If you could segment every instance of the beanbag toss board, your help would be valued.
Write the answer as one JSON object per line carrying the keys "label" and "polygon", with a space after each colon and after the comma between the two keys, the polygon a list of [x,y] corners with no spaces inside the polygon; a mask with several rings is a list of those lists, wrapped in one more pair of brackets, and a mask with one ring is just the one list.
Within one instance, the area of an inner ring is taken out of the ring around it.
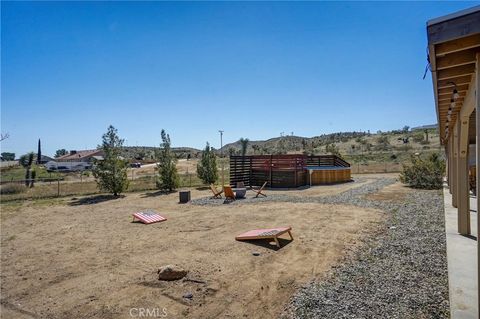
{"label": "beanbag toss board", "polygon": [[291,232],[291,227],[277,227],[279,228],[261,229],[257,229],[248,231],[235,237],[235,239],[239,241],[246,240],[269,239],[274,239],[276,244],[280,249],[280,245],[278,240],[278,236],[288,232],[289,235],[292,241],[293,239]]}
{"label": "beanbag toss board", "polygon": [[147,224],[158,222],[166,221],[168,219],[151,210],[147,210],[147,211],[138,212],[133,214],[133,222],[136,219],[140,220],[142,223]]}

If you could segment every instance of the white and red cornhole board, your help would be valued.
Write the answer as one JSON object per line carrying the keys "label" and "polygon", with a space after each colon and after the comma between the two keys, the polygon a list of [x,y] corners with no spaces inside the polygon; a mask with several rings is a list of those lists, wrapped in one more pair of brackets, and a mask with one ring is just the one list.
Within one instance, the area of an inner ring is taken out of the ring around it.
{"label": "white and red cornhole board", "polygon": [[278,248],[280,246],[278,239],[278,236],[288,232],[289,235],[292,241],[293,239],[291,232],[291,227],[276,227],[278,228],[262,229],[257,229],[248,231],[239,235],[234,238],[239,241],[246,240],[269,239],[274,239],[275,242]]}
{"label": "white and red cornhole board", "polygon": [[133,216],[133,220],[134,222],[136,218],[145,224],[148,224],[158,222],[166,221],[168,219],[151,210],[146,210],[148,211],[143,211],[132,214]]}

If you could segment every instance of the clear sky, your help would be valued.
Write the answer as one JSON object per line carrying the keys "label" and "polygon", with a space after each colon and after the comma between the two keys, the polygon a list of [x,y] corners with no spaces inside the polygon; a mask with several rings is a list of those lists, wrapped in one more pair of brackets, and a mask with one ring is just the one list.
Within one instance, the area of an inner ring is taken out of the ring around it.
{"label": "clear sky", "polygon": [[108,125],[113,124],[129,145],[159,145],[162,127],[170,134],[173,145],[202,148],[208,140],[214,147],[220,147],[218,129],[225,129],[224,144],[245,137],[254,140],[279,136],[281,132],[303,136],[311,136],[340,131],[387,130],[436,123],[431,76],[422,81],[426,60],[426,20],[474,6],[476,2],[275,2],[141,2],[47,2],[1,2],[1,131],[11,136],[1,144],[2,150],[20,154],[36,150],[37,140],[41,137],[44,154],[51,155],[58,149],[88,149],[96,147]]}

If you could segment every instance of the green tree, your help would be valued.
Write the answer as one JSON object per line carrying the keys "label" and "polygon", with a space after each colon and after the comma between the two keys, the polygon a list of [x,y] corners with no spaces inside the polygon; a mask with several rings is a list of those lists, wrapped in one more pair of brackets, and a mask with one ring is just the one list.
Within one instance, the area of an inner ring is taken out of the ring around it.
{"label": "green tree", "polygon": [[26,187],[30,186],[33,187],[31,171],[32,166],[34,158],[34,154],[35,153],[31,152],[30,153],[20,156],[19,161],[20,165],[24,167],[25,169],[25,185]]}
{"label": "green tree", "polygon": [[176,166],[177,159],[171,149],[171,143],[169,135],[162,128],[161,135],[162,142],[160,148],[157,154],[157,158],[158,162],[157,167],[159,173],[159,177],[156,182],[156,185],[159,189],[170,192],[178,188],[179,184],[179,178]]}
{"label": "green tree", "polygon": [[20,156],[19,160],[19,164],[25,168],[29,167],[32,165],[34,157],[34,153],[32,152],[25,154]]}
{"label": "green tree", "polygon": [[14,161],[15,159],[15,153],[6,152],[2,152],[1,155],[2,159],[5,161]]}
{"label": "green tree", "polygon": [[120,155],[124,140],[119,137],[117,129],[110,125],[107,130],[107,131],[102,137],[102,144],[98,148],[102,149],[104,153],[103,160],[95,161],[95,165],[92,173],[96,180],[98,187],[102,190],[111,193],[115,196],[117,196],[128,188],[129,183],[128,181],[127,174],[128,162],[121,157]]}
{"label": "green tree", "polygon": [[207,142],[206,146],[203,152],[202,151],[202,156],[201,160],[197,165],[197,174],[200,179],[206,184],[211,184],[215,183],[218,179],[218,173],[216,161],[216,156],[210,147],[209,143]]}
{"label": "green tree", "polygon": [[244,156],[246,155],[248,146],[249,140],[248,138],[240,138],[241,150],[241,155]]}
{"label": "green tree", "polygon": [[55,154],[55,158],[57,158],[61,156],[66,155],[67,153],[66,149],[60,149],[58,150],[57,150]]}

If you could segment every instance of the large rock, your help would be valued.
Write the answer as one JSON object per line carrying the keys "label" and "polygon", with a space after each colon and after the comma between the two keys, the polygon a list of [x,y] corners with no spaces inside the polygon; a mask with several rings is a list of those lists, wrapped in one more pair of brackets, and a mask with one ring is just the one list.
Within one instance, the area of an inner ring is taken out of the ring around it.
{"label": "large rock", "polygon": [[157,272],[159,276],[159,280],[171,281],[180,279],[186,276],[188,272],[188,271],[183,269],[183,268],[173,265],[167,265],[162,267],[157,271]]}

